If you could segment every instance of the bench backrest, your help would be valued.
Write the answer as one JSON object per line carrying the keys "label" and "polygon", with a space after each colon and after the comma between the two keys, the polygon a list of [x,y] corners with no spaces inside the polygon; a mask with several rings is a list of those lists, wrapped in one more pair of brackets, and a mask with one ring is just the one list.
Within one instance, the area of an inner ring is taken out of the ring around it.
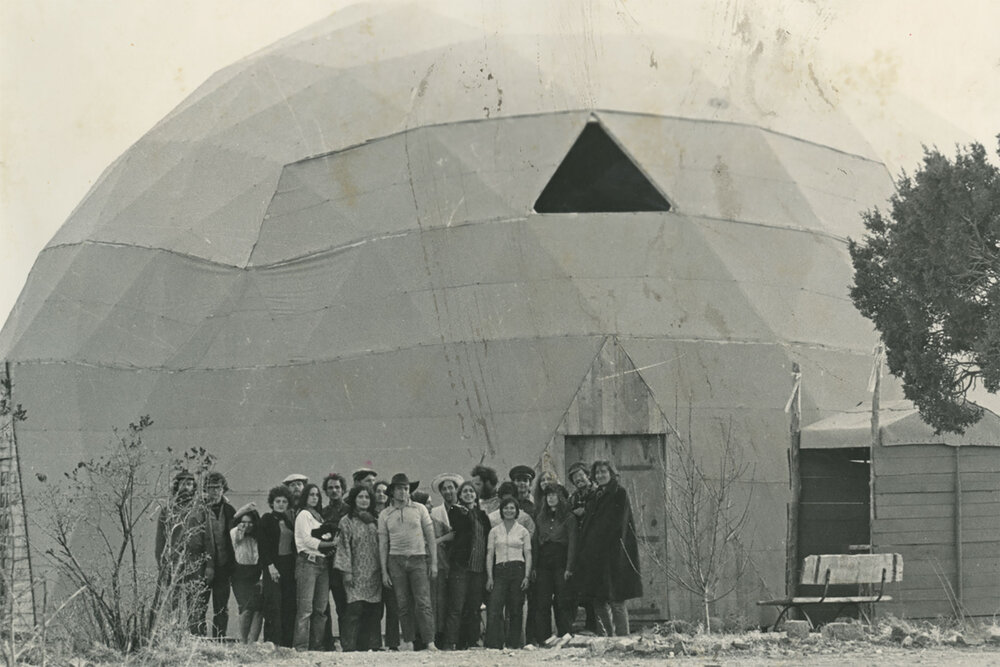
{"label": "bench backrest", "polygon": [[896,554],[858,554],[854,555],[833,554],[829,555],[809,555],[803,561],[801,583],[805,585],[868,584],[890,583],[902,581],[903,565],[902,555]]}

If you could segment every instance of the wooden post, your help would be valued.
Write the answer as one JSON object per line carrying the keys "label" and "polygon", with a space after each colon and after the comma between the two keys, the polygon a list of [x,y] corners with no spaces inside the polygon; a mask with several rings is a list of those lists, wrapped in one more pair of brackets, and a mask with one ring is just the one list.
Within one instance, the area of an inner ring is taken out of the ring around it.
{"label": "wooden post", "polygon": [[873,373],[872,399],[871,418],[871,433],[870,437],[872,452],[874,455],[875,449],[879,446],[880,440],[880,419],[879,421],[880,401],[881,367],[881,358],[882,348],[880,343],[876,348]]}
{"label": "wooden post", "polygon": [[955,589],[959,605],[964,605],[963,574],[963,529],[961,469],[960,456],[961,446],[954,447],[955,473],[954,495],[955,527],[954,533],[955,545],[956,573],[956,585]]}
{"label": "wooden post", "polygon": [[874,523],[876,515],[876,461],[881,443],[880,432],[880,393],[882,369],[882,360],[884,347],[881,341],[875,346],[872,376],[869,388],[872,392],[870,445],[869,460],[869,535],[868,540],[869,552],[874,552],[875,546],[872,539]]}
{"label": "wooden post", "polygon": [[786,596],[794,597],[797,591],[799,563],[798,547],[799,543],[799,517],[801,493],[800,460],[801,435],[800,420],[800,407],[801,375],[799,363],[792,363],[792,379],[793,387],[788,406],[790,414],[790,443],[788,457],[790,488],[790,496],[787,511],[786,560]]}

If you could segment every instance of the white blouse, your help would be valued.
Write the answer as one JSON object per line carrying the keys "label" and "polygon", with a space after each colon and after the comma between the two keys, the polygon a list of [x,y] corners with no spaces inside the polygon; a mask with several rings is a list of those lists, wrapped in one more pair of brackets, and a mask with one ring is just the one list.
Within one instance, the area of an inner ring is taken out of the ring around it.
{"label": "white blouse", "polygon": [[312,513],[307,510],[298,511],[295,521],[295,529],[294,534],[296,547],[299,553],[303,553],[318,556],[324,556],[319,550],[320,540],[310,534],[315,529],[321,527],[322,523],[316,520]]}
{"label": "white blouse", "polygon": [[259,553],[257,541],[254,537],[249,536],[241,538],[239,536],[239,524],[230,530],[231,539],[233,544],[235,556],[237,564],[244,565],[257,565],[259,561]]}
{"label": "white blouse", "polygon": [[517,561],[525,562],[525,554],[531,554],[531,537],[527,529],[519,523],[515,522],[509,533],[503,523],[492,528],[488,537],[487,548],[493,550],[495,555],[495,564]]}

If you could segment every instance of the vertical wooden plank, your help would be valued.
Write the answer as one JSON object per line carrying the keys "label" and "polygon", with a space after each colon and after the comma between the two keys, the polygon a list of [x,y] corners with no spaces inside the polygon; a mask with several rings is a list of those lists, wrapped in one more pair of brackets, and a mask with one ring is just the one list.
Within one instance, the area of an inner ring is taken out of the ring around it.
{"label": "vertical wooden plank", "polygon": [[594,432],[595,424],[595,410],[593,409],[594,393],[594,366],[588,372],[579,390],[576,398],[577,406],[577,416],[579,427],[579,433],[589,433]]}
{"label": "vertical wooden plank", "polygon": [[954,508],[955,513],[954,517],[956,574],[956,592],[959,604],[964,604],[963,569],[963,530],[962,507],[962,496],[961,447],[954,447],[955,477]]}
{"label": "vertical wooden plank", "polygon": [[787,512],[786,565],[786,595],[790,597],[796,594],[798,578],[799,546],[799,516],[801,493],[800,462],[800,449],[801,441],[798,393],[801,389],[801,374],[799,363],[792,363],[792,372],[793,394],[790,400],[791,412],[789,431],[789,451],[788,456],[790,496]]}

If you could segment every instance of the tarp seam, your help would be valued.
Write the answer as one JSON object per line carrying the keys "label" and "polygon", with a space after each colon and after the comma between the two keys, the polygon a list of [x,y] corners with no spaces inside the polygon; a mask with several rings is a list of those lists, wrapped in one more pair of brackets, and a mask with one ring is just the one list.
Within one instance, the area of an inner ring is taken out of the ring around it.
{"label": "tarp seam", "polygon": [[[354,361],[374,356],[392,354],[412,350],[482,344],[481,339],[425,343],[394,348],[360,350],[354,353],[313,360],[241,366],[210,366],[186,368],[174,368],[162,366],[139,366],[82,360],[50,359],[9,359],[10,363],[21,365],[73,365],[85,367],[135,371],[147,371],[172,373],[218,371],[249,371],[280,368],[288,368]],[[629,340],[654,340],[665,344],[690,343],[778,347],[798,350],[802,349],[840,353],[870,357],[870,349],[853,349],[809,341],[762,339],[748,339],[676,338],[666,338],[662,336],[623,334],[618,333],[617,337]],[[533,336],[489,339],[491,344],[502,344],[514,342],[523,343],[571,338],[603,338],[607,333],[590,332],[551,336]]]}

